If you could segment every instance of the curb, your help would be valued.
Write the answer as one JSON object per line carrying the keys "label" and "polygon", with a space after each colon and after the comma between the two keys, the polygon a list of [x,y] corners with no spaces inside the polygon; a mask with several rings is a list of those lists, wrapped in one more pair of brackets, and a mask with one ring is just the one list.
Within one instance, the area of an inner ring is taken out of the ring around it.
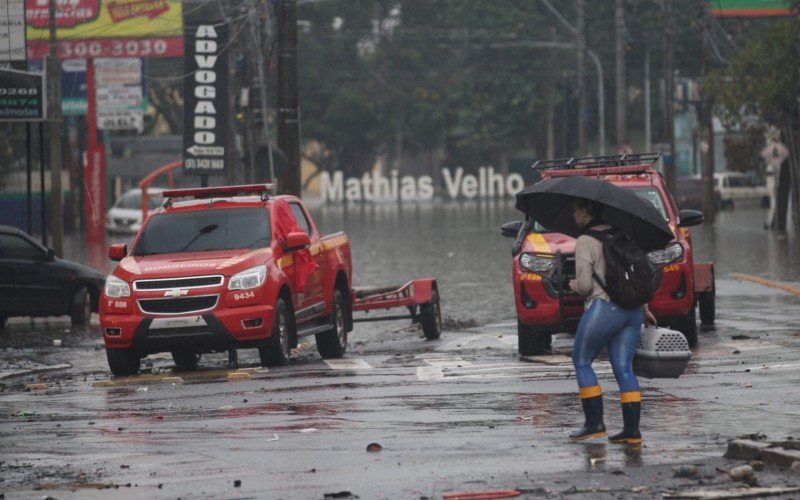
{"label": "curb", "polygon": [[771,464],[786,468],[791,467],[794,462],[800,462],[800,450],[786,449],[780,446],[780,443],[773,443],[761,441],[745,440],[735,440],[728,443],[728,447],[724,457],[732,459],[752,460],[755,459]]}

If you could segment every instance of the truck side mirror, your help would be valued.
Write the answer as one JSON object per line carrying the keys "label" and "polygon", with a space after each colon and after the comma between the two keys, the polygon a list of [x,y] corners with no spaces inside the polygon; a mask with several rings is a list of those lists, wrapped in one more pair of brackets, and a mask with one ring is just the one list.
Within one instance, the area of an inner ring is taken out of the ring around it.
{"label": "truck side mirror", "polygon": [[698,225],[704,222],[704,216],[702,212],[695,210],[682,210],[679,214],[679,227],[688,227]]}
{"label": "truck side mirror", "polygon": [[284,250],[289,251],[289,252],[306,248],[310,245],[310,239],[308,235],[304,232],[300,231],[301,232],[294,232],[290,233],[286,236],[285,241]]}
{"label": "truck side mirror", "polygon": [[505,223],[501,227],[501,232],[502,236],[516,238],[522,226],[523,222],[521,221],[513,221]]}
{"label": "truck side mirror", "polygon": [[121,261],[127,254],[127,244],[113,244],[109,247],[108,256],[112,261]]}

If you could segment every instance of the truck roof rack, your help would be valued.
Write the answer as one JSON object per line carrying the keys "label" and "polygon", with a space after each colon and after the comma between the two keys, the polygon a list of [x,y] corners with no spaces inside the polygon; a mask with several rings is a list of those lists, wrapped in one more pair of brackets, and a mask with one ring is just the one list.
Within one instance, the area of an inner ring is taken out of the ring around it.
{"label": "truck roof rack", "polygon": [[217,197],[227,197],[253,195],[260,195],[265,202],[269,197],[269,194],[274,191],[275,184],[250,184],[248,185],[240,185],[199,188],[186,188],[165,190],[162,194],[165,199],[164,207],[170,206],[174,198],[191,197],[195,199],[207,199]]}
{"label": "truck roof rack", "polygon": [[536,161],[532,166],[532,168],[539,171],[552,170],[565,170],[586,169],[610,167],[633,166],[652,166],[661,158],[661,152],[655,153],[627,154],[604,156],[599,156],[577,157]]}

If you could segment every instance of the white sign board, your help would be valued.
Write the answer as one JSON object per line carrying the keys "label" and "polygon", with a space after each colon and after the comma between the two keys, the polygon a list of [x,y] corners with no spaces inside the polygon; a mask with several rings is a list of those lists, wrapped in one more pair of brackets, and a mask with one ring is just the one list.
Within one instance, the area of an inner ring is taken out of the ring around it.
{"label": "white sign board", "polygon": [[768,165],[775,166],[779,166],[788,158],[789,154],[788,150],[782,142],[776,141],[769,141],[766,147],[762,149],[761,154],[762,157]]}
{"label": "white sign board", "polygon": [[99,58],[94,60],[95,70],[95,92],[98,128],[105,130],[143,129],[143,117],[144,113],[142,107],[143,94],[142,85],[142,60],[135,58],[126,59],[112,58]]}
{"label": "white sign board", "polygon": [[25,0],[0,0],[0,62],[22,61],[26,61],[25,8]]}

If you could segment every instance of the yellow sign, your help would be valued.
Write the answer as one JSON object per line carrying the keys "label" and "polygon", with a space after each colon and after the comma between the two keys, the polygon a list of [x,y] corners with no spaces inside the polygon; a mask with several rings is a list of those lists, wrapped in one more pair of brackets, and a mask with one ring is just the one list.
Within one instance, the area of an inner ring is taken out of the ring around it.
{"label": "yellow sign", "polygon": [[[56,0],[57,36],[60,40],[79,39],[84,40],[118,38],[136,38],[182,36],[183,32],[182,1],[178,0]],[[27,40],[31,41],[48,39],[48,8],[49,0],[26,0]]]}

